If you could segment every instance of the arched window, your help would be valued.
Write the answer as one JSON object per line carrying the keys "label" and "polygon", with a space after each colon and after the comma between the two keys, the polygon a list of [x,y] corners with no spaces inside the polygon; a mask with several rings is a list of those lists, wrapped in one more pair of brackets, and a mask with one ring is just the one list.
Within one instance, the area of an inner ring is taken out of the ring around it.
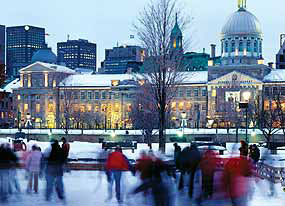
{"label": "arched window", "polygon": [[226,40],[225,45],[225,52],[227,53],[229,51],[228,48],[228,42]]}
{"label": "arched window", "polygon": [[247,52],[251,52],[251,41],[249,39],[247,42]]}
{"label": "arched window", "polygon": [[231,52],[235,52],[235,41],[233,40],[231,44]]}
{"label": "arched window", "polygon": [[262,41],[260,41],[259,46],[259,52],[262,53]]}
{"label": "arched window", "polygon": [[257,41],[255,39],[254,44],[254,52],[257,52]]}
{"label": "arched window", "polygon": [[239,52],[243,52],[243,41],[239,41]]}

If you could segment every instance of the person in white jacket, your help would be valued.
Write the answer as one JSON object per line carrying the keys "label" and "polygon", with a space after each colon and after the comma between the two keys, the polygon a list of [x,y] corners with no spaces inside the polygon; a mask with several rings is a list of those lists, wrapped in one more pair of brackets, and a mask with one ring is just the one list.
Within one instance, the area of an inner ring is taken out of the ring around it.
{"label": "person in white jacket", "polygon": [[27,191],[29,194],[32,190],[33,182],[34,179],[34,192],[37,193],[38,193],[38,180],[41,167],[41,164],[42,154],[38,147],[35,145],[32,146],[32,150],[29,154],[26,160],[26,170],[28,171],[29,175],[29,179]]}

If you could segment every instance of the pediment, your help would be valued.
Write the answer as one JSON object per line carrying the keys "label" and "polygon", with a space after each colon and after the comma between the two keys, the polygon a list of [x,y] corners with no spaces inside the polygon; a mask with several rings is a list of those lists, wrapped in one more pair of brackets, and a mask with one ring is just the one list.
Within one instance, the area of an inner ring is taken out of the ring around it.
{"label": "pediment", "polygon": [[42,64],[38,62],[35,63],[30,65],[20,70],[20,72],[52,72],[55,70],[49,69],[51,68],[45,66]]}
{"label": "pediment", "polygon": [[209,84],[222,85],[239,84],[260,84],[263,82],[259,80],[248,75],[235,71],[234,71],[227,74],[217,78],[207,83]]}

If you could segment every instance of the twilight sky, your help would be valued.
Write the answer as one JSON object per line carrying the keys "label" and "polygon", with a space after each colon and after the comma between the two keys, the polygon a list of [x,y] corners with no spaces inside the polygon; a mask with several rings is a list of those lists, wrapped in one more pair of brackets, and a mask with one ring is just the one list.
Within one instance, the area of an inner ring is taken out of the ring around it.
{"label": "twilight sky", "polygon": [[[71,39],[87,39],[92,42],[97,43],[98,67],[104,58],[104,49],[113,47],[119,42],[120,44],[128,42],[129,35],[134,33],[132,30],[132,24],[135,20],[138,14],[143,8],[149,0],[9,0],[1,1],[0,24],[8,26],[23,25],[27,24],[46,28],[46,32],[50,34],[47,38],[47,42],[56,53],[56,43],[60,41],[66,41],[68,33]],[[222,27],[230,14],[237,10],[237,0],[181,0],[186,10],[194,19],[191,29],[195,44],[192,50],[200,53],[204,47],[209,53],[211,43],[217,44],[218,54],[220,54],[220,34]],[[263,50],[265,62],[275,61],[275,55],[279,49],[279,35],[285,32],[284,0],[248,0],[247,7],[249,11],[256,15],[261,23],[264,36]],[[188,34],[184,33],[185,37]]]}

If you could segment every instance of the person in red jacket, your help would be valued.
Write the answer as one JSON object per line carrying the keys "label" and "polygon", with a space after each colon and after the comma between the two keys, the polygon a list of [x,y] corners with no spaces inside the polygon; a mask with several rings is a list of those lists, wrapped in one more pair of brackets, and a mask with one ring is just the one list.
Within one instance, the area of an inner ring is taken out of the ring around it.
{"label": "person in red jacket", "polygon": [[121,191],[121,181],[122,171],[127,171],[130,169],[130,165],[128,159],[123,155],[122,150],[120,147],[116,147],[115,151],[110,154],[106,162],[106,170],[108,177],[109,175],[108,181],[109,179],[109,197],[111,200],[112,196],[112,187],[114,180],[115,182],[115,184],[116,198],[119,203],[122,202],[120,193]]}
{"label": "person in red jacket", "polygon": [[67,142],[65,137],[62,137],[61,140],[63,142],[62,145],[62,149],[64,154],[64,158],[66,162],[67,161],[69,154],[70,148],[70,144]]}

